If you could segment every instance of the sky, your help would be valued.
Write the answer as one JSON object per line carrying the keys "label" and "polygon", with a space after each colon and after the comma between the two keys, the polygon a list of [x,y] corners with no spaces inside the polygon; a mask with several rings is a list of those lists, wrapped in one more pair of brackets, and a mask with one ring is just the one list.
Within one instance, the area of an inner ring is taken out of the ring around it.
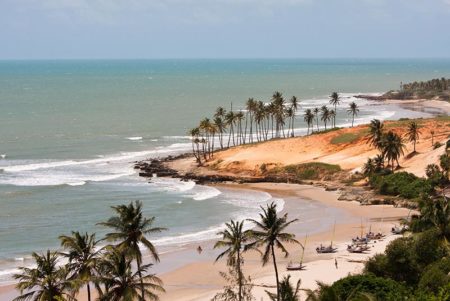
{"label": "sky", "polygon": [[181,58],[390,58],[450,58],[450,0],[0,0],[0,59],[38,59]]}

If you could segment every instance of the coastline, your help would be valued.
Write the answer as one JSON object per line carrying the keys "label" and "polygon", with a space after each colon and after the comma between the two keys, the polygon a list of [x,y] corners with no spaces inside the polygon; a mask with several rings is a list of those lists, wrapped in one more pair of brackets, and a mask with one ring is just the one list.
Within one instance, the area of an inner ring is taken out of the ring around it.
{"label": "coastline", "polygon": [[[383,252],[388,242],[397,236],[388,235],[385,239],[374,244],[371,251],[366,254],[351,254],[346,251],[346,243],[360,232],[361,219],[368,222],[374,231],[379,231],[388,234],[392,226],[397,223],[400,219],[408,216],[410,210],[403,208],[395,208],[389,205],[363,206],[356,202],[337,201],[338,193],[334,191],[327,191],[323,188],[308,185],[269,183],[256,183],[254,184],[219,184],[219,186],[260,190],[270,193],[275,197],[282,197],[285,201],[285,208],[282,213],[288,213],[289,220],[297,217],[302,214],[296,210],[299,199],[307,200],[321,203],[340,210],[347,216],[346,220],[336,221],[335,233],[333,243],[339,247],[338,253],[330,254],[316,254],[315,247],[321,244],[328,244],[333,235],[332,226],[325,230],[308,236],[304,259],[307,266],[307,270],[289,272],[285,270],[286,265],[300,256],[300,246],[287,245],[291,256],[284,258],[278,253],[278,262],[281,275],[291,274],[293,281],[302,278],[302,289],[315,289],[317,280],[330,283],[350,273],[356,273],[361,271],[363,267],[362,261],[377,253]],[[164,280],[167,293],[161,296],[161,300],[180,300],[184,301],[203,300],[209,300],[220,290],[224,283],[219,276],[219,271],[226,270],[223,262],[216,263],[200,260],[159,276]],[[274,284],[272,265],[261,267],[259,254],[251,251],[245,255],[245,274],[251,277],[255,284],[254,293],[257,300],[266,295],[262,286]],[[339,272],[328,275],[326,279],[322,278],[332,266],[334,269],[334,257],[339,261]],[[289,230],[296,234],[298,240],[303,243],[305,238],[300,229],[293,224]],[[197,252],[192,246],[191,252]],[[190,275],[188,280],[183,276]],[[366,230],[368,225],[365,221]]]}
{"label": "coastline", "polygon": [[[311,201],[320,203],[338,210],[345,218],[336,220],[335,234],[333,240],[339,249],[337,253],[331,254],[316,254],[315,247],[320,244],[328,244],[332,236],[332,226],[314,234],[308,236],[307,245],[305,250],[304,261],[309,268],[305,271],[290,273],[296,282],[298,277],[304,278],[302,288],[315,289],[315,280],[332,282],[339,278],[322,279],[322,271],[325,275],[327,270],[334,265],[334,257],[339,261],[339,273],[333,273],[333,277],[343,277],[350,273],[361,271],[363,265],[362,260],[379,252],[383,251],[389,239],[379,243],[367,254],[348,254],[345,247],[350,238],[358,235],[362,218],[365,224],[369,223],[375,231],[388,233],[390,229],[399,219],[408,216],[410,210],[403,208],[395,208],[390,205],[363,206],[356,202],[338,201],[338,191],[327,191],[323,188],[309,185],[273,183],[261,183],[247,184],[223,183],[214,186],[230,189],[247,189],[262,191],[269,193],[275,198],[283,198],[285,205],[281,213],[287,213],[290,220],[302,215],[298,202]],[[178,300],[182,301],[199,300],[210,300],[216,292],[220,291],[224,283],[219,274],[220,271],[225,271],[226,267],[223,261],[213,262],[218,253],[213,249],[214,239],[202,242],[185,245],[181,250],[161,254],[161,264],[156,265],[153,269],[164,282],[167,293],[160,295],[161,301]],[[251,276],[256,285],[271,285],[273,281],[272,265],[261,267],[259,254],[255,252],[250,252],[245,255],[245,274]],[[300,246],[287,245],[290,255],[287,259],[279,256],[279,265],[282,275],[287,274],[285,267],[288,263],[300,257]],[[13,285],[0,286],[0,301],[9,301],[17,295]],[[296,234],[297,238],[300,242],[304,242],[304,233],[300,227],[293,224],[290,231]],[[265,293],[263,287],[255,286],[254,291],[258,301]],[[87,300],[84,291],[81,291],[78,300],[83,301]],[[198,254],[196,249],[199,244],[203,249],[202,254]]]}
{"label": "coastline", "polygon": [[[222,287],[223,283],[219,276],[218,272],[225,269],[224,263],[213,263],[215,253],[211,249],[214,241],[208,241],[200,243],[206,246],[202,255],[197,254],[196,249],[198,243],[184,246],[182,251],[177,251],[162,255],[162,260],[175,260],[181,256],[188,261],[175,264],[169,271],[160,274],[166,285],[167,294],[161,295],[161,300],[209,300]],[[409,209],[395,208],[389,205],[363,206],[355,202],[338,201],[338,195],[336,191],[327,191],[323,188],[309,185],[305,185],[273,183],[246,184],[220,184],[216,185],[236,189],[242,188],[266,191],[274,197],[281,197],[285,199],[285,207],[283,212],[289,212],[289,218],[295,218],[295,198],[302,198],[322,203],[343,210],[354,218],[372,219],[374,228],[386,233],[398,219],[409,215]],[[370,254],[362,256],[347,253],[342,247],[352,236],[356,236],[359,230],[360,223],[357,219],[350,223],[336,223],[336,243],[340,246],[339,252],[333,255],[316,255],[312,245],[320,243],[329,243],[331,228],[308,237],[308,245],[304,261],[315,269],[299,272],[293,272],[293,281],[297,281],[297,274],[304,278],[302,288],[314,288],[315,281],[314,277],[320,276],[323,282],[332,282],[339,278],[325,279],[327,269],[334,266],[334,259],[336,255],[339,261],[339,273],[332,273],[334,277],[343,277],[350,273],[361,272],[362,266],[361,260],[378,252],[382,252],[391,237],[376,245]],[[245,272],[258,284],[269,284],[273,282],[271,266],[261,268],[257,254],[247,254]],[[412,108],[424,108],[429,107],[438,108],[447,114],[450,112],[450,104],[440,101],[428,101],[414,100],[410,102],[402,101],[393,101],[389,103]],[[0,300],[10,300],[14,290],[13,285],[0,286]],[[285,265],[293,258],[299,258],[299,248],[290,246],[291,254],[289,259],[280,259],[280,266]],[[257,286],[254,291],[257,299],[265,295],[264,290]],[[303,241],[304,237],[299,235],[298,240]],[[81,293],[79,300],[85,300]],[[190,275],[189,280],[184,276]],[[299,233],[297,229],[294,233]]]}

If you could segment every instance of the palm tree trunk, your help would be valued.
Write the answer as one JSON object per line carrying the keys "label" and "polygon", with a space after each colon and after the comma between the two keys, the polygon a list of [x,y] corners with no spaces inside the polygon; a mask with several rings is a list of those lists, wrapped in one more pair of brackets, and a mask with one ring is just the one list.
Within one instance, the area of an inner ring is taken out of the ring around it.
{"label": "palm tree trunk", "polygon": [[272,244],[271,249],[273,260],[274,267],[276,279],[277,291],[277,300],[280,300],[279,280],[278,270],[277,267],[275,254],[274,247]]}
{"label": "palm tree trunk", "polygon": [[241,266],[240,257],[240,253],[238,250],[237,255],[237,261],[238,279],[238,284],[239,288],[238,297],[238,301],[242,301],[243,300],[242,291],[243,284],[242,281],[242,275]]}
{"label": "palm tree trunk", "polygon": [[143,280],[140,266],[140,262],[137,260],[138,275],[139,275],[141,287],[141,300],[144,301],[145,301],[144,288],[144,284]]}
{"label": "palm tree trunk", "polygon": [[90,286],[89,281],[87,284],[87,289],[88,301],[91,301],[91,297]]}
{"label": "palm tree trunk", "polygon": [[352,128],[354,125],[354,119],[355,115],[353,114],[352,118],[353,116],[352,121]]}

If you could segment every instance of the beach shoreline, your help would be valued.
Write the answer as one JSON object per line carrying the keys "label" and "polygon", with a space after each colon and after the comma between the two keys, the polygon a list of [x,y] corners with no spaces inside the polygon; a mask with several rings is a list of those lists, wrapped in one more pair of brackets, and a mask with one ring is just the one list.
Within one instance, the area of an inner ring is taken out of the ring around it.
{"label": "beach shoreline", "polygon": [[[370,220],[375,228],[385,233],[389,232],[390,228],[402,218],[407,217],[411,211],[403,208],[395,208],[390,205],[383,205],[363,206],[358,202],[338,201],[338,191],[327,191],[322,187],[299,184],[265,183],[248,183],[244,184],[228,183],[221,183],[216,186],[234,189],[248,189],[264,191],[269,193],[274,197],[280,197],[285,199],[285,207],[282,213],[288,213],[290,218],[295,218],[295,199],[300,198],[322,203],[337,209],[342,210],[353,218],[352,223],[336,222],[336,244],[340,246],[339,252],[333,255],[316,255],[312,244],[329,243],[331,226],[326,230],[307,237],[310,245],[305,254],[305,262],[316,268],[300,273],[304,279],[302,287],[314,289],[315,279],[330,283],[350,273],[361,272],[364,260],[368,257],[383,251],[387,244],[393,237],[391,236],[373,247],[373,251],[363,256],[348,253],[341,246],[348,242],[350,238],[356,236],[361,223],[358,219]],[[176,261],[180,256],[188,260],[180,261],[159,275],[165,283],[167,294],[161,295],[161,300],[209,300],[224,284],[219,275],[219,271],[224,271],[226,267],[222,262],[213,264],[216,253],[212,248],[214,241],[210,240],[201,243],[204,250],[203,254],[198,254],[196,249],[199,243],[184,245],[181,251],[170,252],[161,256],[163,260]],[[271,267],[261,268],[257,254],[247,254],[245,271],[255,282],[260,284],[273,282]],[[440,101],[427,101],[415,100],[410,102],[400,101],[385,101],[391,104],[407,107],[414,110],[430,107],[441,110],[447,115],[450,110],[450,104]],[[334,261],[336,257],[343,260],[338,273],[333,273],[333,278],[314,279],[320,273],[326,274],[326,268],[334,267]],[[14,289],[14,285],[0,286],[0,301],[12,299],[17,293]],[[281,265],[286,265],[288,261],[299,256],[299,248],[290,248],[293,257],[279,260]],[[258,298],[265,296],[265,292],[256,286],[255,294]],[[79,297],[80,301],[85,299],[83,291]],[[303,242],[304,237],[300,235],[298,239]],[[189,275],[189,282],[184,275]],[[298,229],[293,233],[299,233]],[[292,278],[296,281],[297,276]]]}
{"label": "beach shoreline", "polygon": [[[275,198],[283,198],[285,206],[281,214],[288,213],[289,220],[301,216],[298,210],[298,200],[318,202],[342,211],[341,213],[345,215],[345,219],[336,220],[335,243],[339,248],[338,253],[317,255],[314,248],[320,244],[328,244],[332,235],[332,226],[320,232],[308,236],[308,241],[305,253],[304,263],[318,265],[321,269],[325,266],[334,265],[334,259],[337,255],[340,258],[361,261],[359,254],[354,258],[345,251],[345,243],[359,233],[360,219],[371,223],[374,230],[386,233],[400,219],[409,215],[409,210],[388,205],[370,206],[363,206],[355,202],[337,201],[338,193],[334,191],[327,191],[323,188],[309,185],[270,183],[238,184],[233,183],[223,183],[215,186],[230,189],[248,189],[267,192]],[[226,267],[223,261],[213,263],[218,251],[213,250],[214,239],[185,245],[180,250],[167,253],[161,255],[161,262],[169,262],[170,267],[161,268],[159,264],[155,266],[154,272],[165,269],[166,271],[158,274],[164,282],[167,293],[160,295],[161,300],[210,300],[212,296],[220,290],[224,283],[219,275],[219,271],[226,271]],[[272,272],[271,265],[261,268],[259,254],[252,252],[245,255],[245,273],[251,276],[255,283],[270,285]],[[13,285],[0,286],[0,301],[10,300],[17,295]],[[288,245],[288,250],[292,253],[288,259],[280,258],[279,264],[282,270],[289,261],[299,258],[300,247]],[[304,235],[298,235],[303,232],[293,224],[292,232],[296,234],[299,241],[304,242]],[[354,263],[344,268],[347,264],[342,263],[342,272],[351,267],[352,271],[357,267],[362,269],[362,263]],[[78,300],[82,301],[86,300],[85,292],[81,290]],[[259,287],[255,287],[255,293],[264,294]],[[200,244],[203,250],[202,254],[198,254],[197,248]],[[315,282],[305,287],[313,289]],[[294,272],[293,278],[297,277],[299,272]],[[376,250],[381,252],[381,243]],[[306,271],[302,271],[299,275],[304,275]],[[188,280],[185,275],[190,275]],[[370,255],[376,254],[370,251]]]}

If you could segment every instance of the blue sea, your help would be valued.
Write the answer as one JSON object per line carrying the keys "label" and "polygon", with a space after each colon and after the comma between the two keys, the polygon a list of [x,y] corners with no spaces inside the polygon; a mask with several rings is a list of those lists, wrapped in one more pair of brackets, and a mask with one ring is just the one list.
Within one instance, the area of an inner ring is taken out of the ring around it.
{"label": "blue sea", "polygon": [[[137,176],[132,163],[138,160],[190,151],[191,143],[187,131],[196,125],[201,118],[211,116],[218,105],[241,110],[248,97],[269,102],[273,91],[280,91],[288,98],[295,94],[299,99],[302,109],[328,104],[328,96],[334,91],[341,93],[344,102],[338,109],[338,125],[345,126],[352,122],[345,109],[351,101],[357,101],[361,109],[355,123],[364,123],[373,118],[390,119],[401,117],[427,116],[427,113],[409,111],[393,106],[385,106],[352,97],[358,93],[379,93],[399,87],[400,83],[442,77],[450,77],[450,60],[365,60],[361,59],[291,60],[75,60],[53,61],[0,61],[0,197],[0,281],[7,281],[17,265],[27,264],[30,253],[60,246],[57,237],[62,234],[69,234],[71,230],[106,232],[95,224],[113,215],[110,206],[139,199],[143,201],[146,215],[156,216],[156,225],[170,229],[151,239],[162,248],[178,247],[183,244],[212,238],[230,218],[241,219],[257,216],[259,206],[275,200],[282,209],[284,202],[264,192],[234,190],[201,186],[173,179],[154,179],[151,183]],[[326,226],[334,221],[333,217],[317,213],[316,220],[304,225],[308,232],[314,223]],[[313,212],[321,212],[323,205],[305,202],[305,215],[314,216]],[[297,134],[306,133],[301,110],[295,124]]]}

